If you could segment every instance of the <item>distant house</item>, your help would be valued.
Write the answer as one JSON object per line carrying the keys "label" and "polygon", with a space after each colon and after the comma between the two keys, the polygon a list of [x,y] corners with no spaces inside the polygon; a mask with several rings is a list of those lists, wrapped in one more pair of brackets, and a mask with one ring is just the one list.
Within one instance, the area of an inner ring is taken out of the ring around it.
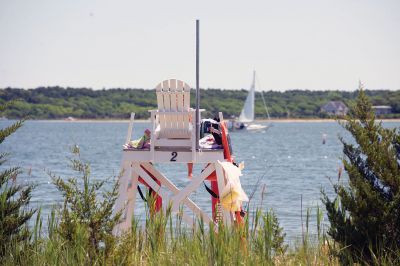
{"label": "distant house", "polygon": [[326,114],[333,115],[342,116],[347,114],[348,110],[348,108],[343,102],[339,101],[330,101],[321,107],[321,112],[328,113]]}
{"label": "distant house", "polygon": [[65,117],[64,121],[76,121],[77,119],[73,117],[70,116],[66,118]]}
{"label": "distant house", "polygon": [[387,106],[381,105],[383,106],[375,106],[371,107],[374,109],[376,115],[380,115],[391,114],[392,112],[392,108],[391,106]]}

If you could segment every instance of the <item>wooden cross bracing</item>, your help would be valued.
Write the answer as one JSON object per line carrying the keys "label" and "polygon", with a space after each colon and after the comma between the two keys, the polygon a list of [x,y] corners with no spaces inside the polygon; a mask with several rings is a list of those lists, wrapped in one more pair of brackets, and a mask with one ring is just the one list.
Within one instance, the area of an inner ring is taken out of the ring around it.
{"label": "wooden cross bracing", "polygon": [[[188,185],[181,190],[173,184],[173,182],[158,170],[150,162],[125,162],[123,165],[123,174],[120,179],[120,197],[125,195],[125,199],[121,201],[124,204],[115,207],[117,210],[122,211],[122,220],[120,224],[114,228],[114,234],[119,235],[128,230],[131,226],[136,199],[138,181],[140,176],[147,184],[151,188],[163,198],[163,212],[170,206],[173,214],[179,212],[181,206],[184,205],[207,224],[214,222],[212,218],[195,203],[189,198],[190,194],[197,190],[202,183],[212,172],[216,171],[217,175],[218,185],[221,191],[225,183],[223,170],[219,163],[211,163],[198,175],[192,178]],[[230,225],[233,219],[233,215],[229,212],[224,210],[222,212],[224,224]],[[183,220],[190,226],[194,225],[196,220],[191,216],[183,212],[182,215]],[[148,173],[149,173],[161,182],[161,186],[157,184]],[[171,192],[171,194],[160,188],[162,186]]]}

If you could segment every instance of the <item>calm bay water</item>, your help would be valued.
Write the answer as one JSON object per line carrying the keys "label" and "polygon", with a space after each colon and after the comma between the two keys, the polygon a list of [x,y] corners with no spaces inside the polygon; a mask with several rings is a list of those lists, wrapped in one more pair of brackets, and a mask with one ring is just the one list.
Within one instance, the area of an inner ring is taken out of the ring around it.
{"label": "calm bay water", "polygon": [[[246,165],[240,182],[249,196],[254,189],[257,189],[250,206],[260,206],[265,209],[273,208],[277,214],[281,225],[287,234],[288,240],[294,240],[301,235],[300,199],[303,198],[303,214],[307,207],[315,208],[317,204],[321,207],[320,196],[321,187],[332,195],[332,188],[328,177],[335,181],[341,164],[342,148],[337,136],[350,137],[336,122],[310,122],[282,123],[277,122],[265,132],[232,132],[231,136],[236,162],[244,161]],[[1,150],[12,153],[6,166],[20,166],[25,172],[18,176],[18,182],[29,182],[38,185],[34,191],[32,201],[32,206],[41,206],[45,217],[53,206],[61,202],[61,196],[52,184],[48,171],[63,177],[71,177],[74,173],[68,168],[68,158],[71,154],[70,147],[77,143],[81,149],[81,157],[91,164],[93,178],[102,180],[107,179],[108,188],[113,181],[112,177],[118,174],[123,144],[129,123],[89,122],[65,122],[27,121],[25,125],[3,143]],[[177,165],[160,165],[161,170],[182,188],[188,183],[186,164]],[[210,213],[210,197],[203,187],[190,198]],[[150,123],[134,123],[133,139],[140,137],[145,129],[149,127]],[[137,216],[143,217],[144,205],[139,197]],[[11,121],[0,121],[0,128],[9,125]],[[385,123],[389,127],[399,127],[400,123]],[[322,134],[327,134],[326,145],[322,144]],[[262,198],[261,191],[264,184],[266,185],[266,194]],[[196,166],[195,173],[200,171],[201,166]],[[259,178],[260,182],[256,188]]]}

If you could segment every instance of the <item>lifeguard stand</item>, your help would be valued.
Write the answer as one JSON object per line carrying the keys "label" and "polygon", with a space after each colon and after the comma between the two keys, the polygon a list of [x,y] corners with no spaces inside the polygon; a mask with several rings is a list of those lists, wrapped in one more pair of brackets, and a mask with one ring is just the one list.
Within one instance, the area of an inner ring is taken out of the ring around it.
{"label": "lifeguard stand", "polygon": [[[119,235],[130,228],[135,207],[136,196],[139,177],[156,193],[162,197],[163,209],[172,205],[172,211],[177,212],[182,204],[186,205],[195,215],[202,218],[205,223],[216,223],[215,219],[213,219],[189,198],[190,194],[199,188],[209,176],[215,175],[219,191],[222,191],[226,183],[225,173],[220,163],[226,161],[226,156],[223,149],[196,149],[195,109],[190,108],[190,86],[183,81],[172,79],[161,82],[156,87],[158,109],[149,111],[151,115],[151,143],[149,149],[124,149],[122,157],[122,174],[120,178],[119,197],[116,203],[115,211],[122,211],[122,220],[114,229],[114,234]],[[205,164],[205,168],[198,176],[194,176],[186,187],[180,189],[164,174],[157,169],[154,164],[188,164],[186,163]],[[222,209],[222,219],[225,224],[230,225],[235,219],[235,213]],[[195,223],[193,216],[183,212],[183,218],[190,226]],[[134,115],[132,114],[128,129],[126,142],[130,142]],[[219,120],[223,120],[221,112]],[[167,190],[161,189],[161,186]]]}

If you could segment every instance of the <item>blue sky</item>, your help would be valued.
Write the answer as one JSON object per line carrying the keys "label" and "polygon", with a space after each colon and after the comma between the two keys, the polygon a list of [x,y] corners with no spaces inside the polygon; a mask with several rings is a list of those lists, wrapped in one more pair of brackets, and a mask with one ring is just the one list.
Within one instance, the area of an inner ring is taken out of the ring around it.
{"label": "blue sky", "polygon": [[176,1],[129,1],[25,0],[0,0],[0,88],[11,87],[33,88],[39,86],[51,86],[90,87],[96,89],[122,87],[152,88],[160,81],[167,78],[179,78],[195,86],[195,19],[200,19],[201,26],[201,87],[237,89],[250,87],[253,68],[257,70],[261,88],[265,90],[310,89],[328,89],[351,90],[357,88],[358,80],[362,80],[368,89],[400,89],[400,1],[339,0],[333,1],[267,1]]}

